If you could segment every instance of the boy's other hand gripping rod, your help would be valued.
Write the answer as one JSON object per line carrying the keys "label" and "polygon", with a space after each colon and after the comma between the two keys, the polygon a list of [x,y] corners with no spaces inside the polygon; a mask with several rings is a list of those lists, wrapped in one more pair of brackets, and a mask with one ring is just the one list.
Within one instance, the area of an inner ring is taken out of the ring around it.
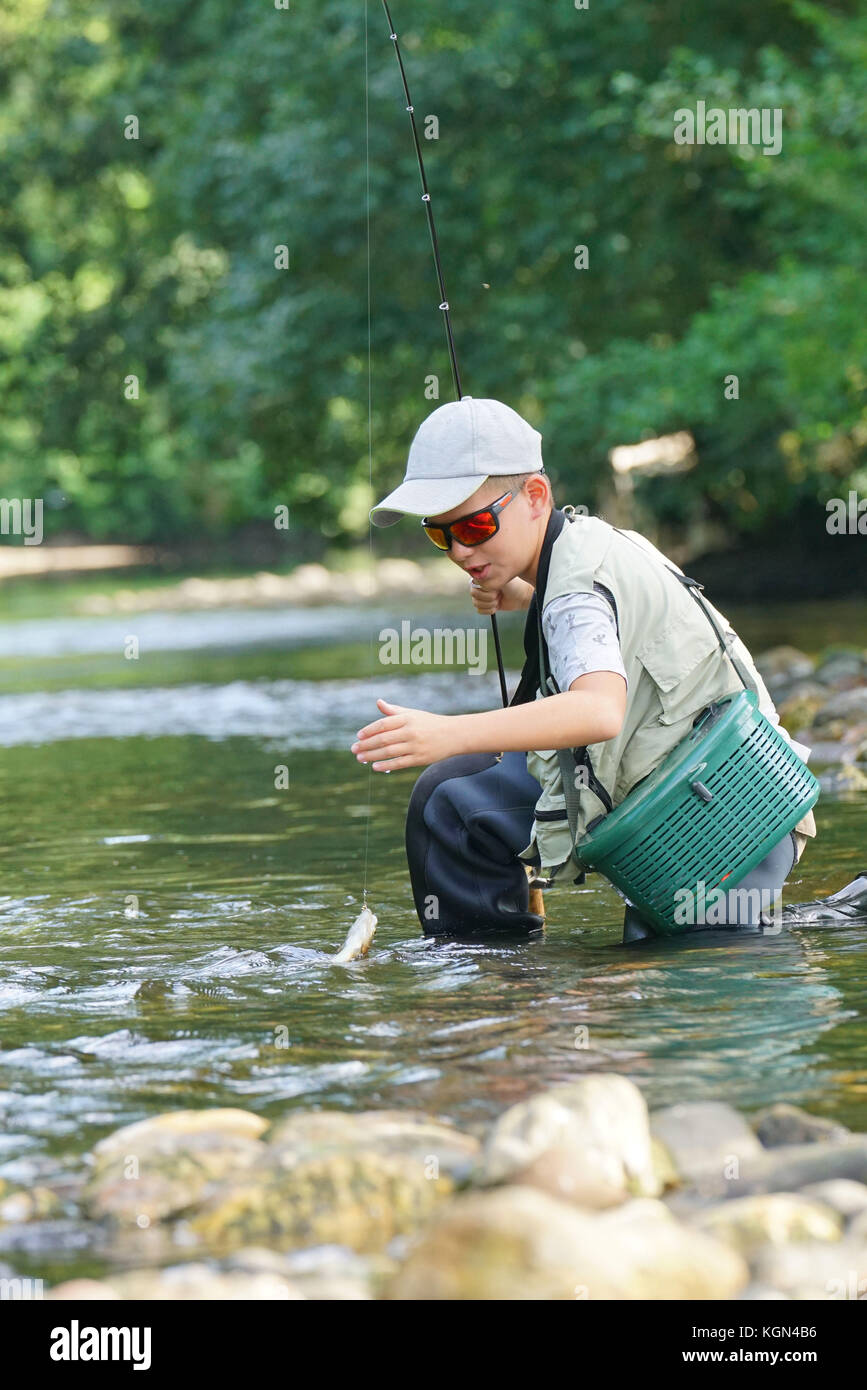
{"label": "boy's other hand gripping rod", "polygon": [[[441,299],[439,307],[443,314],[450,360],[457,400],[462,400],[462,392],[454,342],[449,314],[449,309],[440,261],[433,211],[423,163],[423,158],[404,66],[398,40],[387,2],[383,0],[383,5],[390,29],[390,35],[399,66],[406,100],[406,109],[409,114],[422,186],[422,200],[425,204],[437,277]],[[508,706],[508,695],[496,616],[493,612],[490,617],[498,670],[503,706]]]}

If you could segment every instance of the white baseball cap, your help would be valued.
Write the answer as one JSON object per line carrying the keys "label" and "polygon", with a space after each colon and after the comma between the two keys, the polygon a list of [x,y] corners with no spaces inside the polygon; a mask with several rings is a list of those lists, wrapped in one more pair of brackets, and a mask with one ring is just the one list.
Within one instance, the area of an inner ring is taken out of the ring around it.
{"label": "white baseball cap", "polygon": [[447,512],[471,496],[489,476],[520,474],[543,471],[540,433],[508,406],[496,400],[467,397],[439,406],[423,421],[411,443],[404,482],[369,512],[372,523],[380,527],[391,526],[407,514],[423,517]]}

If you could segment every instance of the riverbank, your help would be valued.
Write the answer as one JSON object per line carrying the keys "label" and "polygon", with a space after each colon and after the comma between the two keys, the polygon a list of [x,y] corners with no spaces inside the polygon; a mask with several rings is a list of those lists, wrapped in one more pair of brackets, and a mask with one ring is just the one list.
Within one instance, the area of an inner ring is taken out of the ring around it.
{"label": "riverbank", "polygon": [[829,649],[817,661],[795,647],[780,646],[759,654],[756,662],[777,708],[783,725],[795,739],[810,747],[810,767],[818,771],[823,793],[867,792],[867,652],[856,647]]}
{"label": "riverbank", "polygon": [[860,1298],[867,1287],[867,1136],[783,1103],[770,1106],[748,1119],[728,1104],[706,1101],[673,1105],[649,1113],[639,1087],[621,1075],[595,1074],[545,1090],[508,1108],[483,1133],[466,1132],[425,1113],[409,1111],[291,1111],[271,1123],[242,1109],[178,1110],[124,1127],[94,1146],[83,1173],[60,1189],[8,1190],[0,1199],[0,1231],[8,1278],[38,1278],[34,1253],[16,1269],[15,1250],[37,1252],[76,1235],[104,1268],[97,1278],[58,1280],[44,1293],[51,1299],[226,1299],[321,1300],[624,1299],[831,1300]]}

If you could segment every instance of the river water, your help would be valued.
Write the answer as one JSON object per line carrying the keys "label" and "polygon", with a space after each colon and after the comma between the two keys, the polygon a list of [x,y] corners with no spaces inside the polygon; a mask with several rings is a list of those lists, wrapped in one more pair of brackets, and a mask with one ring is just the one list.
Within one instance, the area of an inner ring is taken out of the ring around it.
{"label": "river water", "polygon": [[[357,729],[376,715],[375,695],[444,712],[498,705],[494,674],[384,672],[372,645],[388,614],[359,608],[11,622],[0,633],[0,866],[0,1176],[27,1183],[74,1171],[93,1142],[118,1125],[177,1106],[237,1105],[275,1116],[290,1106],[422,1107],[474,1129],[526,1093],[596,1068],[633,1077],[652,1106],[713,1097],[750,1109],[781,1099],[867,1129],[867,925],[800,928],[773,937],[621,946],[622,900],[598,878],[547,894],[549,923],[543,940],[499,945],[426,941],[413,911],[403,851],[403,816],[415,772],[383,776],[361,767],[347,749]],[[834,891],[866,866],[867,798],[822,798],[817,808],[819,835],[795,870],[785,900],[802,901]],[[359,907],[365,880],[380,924],[370,956],[345,968],[330,963]],[[768,645],[787,628],[744,612],[738,628]],[[519,624],[511,616],[503,622],[511,684],[520,665]]]}

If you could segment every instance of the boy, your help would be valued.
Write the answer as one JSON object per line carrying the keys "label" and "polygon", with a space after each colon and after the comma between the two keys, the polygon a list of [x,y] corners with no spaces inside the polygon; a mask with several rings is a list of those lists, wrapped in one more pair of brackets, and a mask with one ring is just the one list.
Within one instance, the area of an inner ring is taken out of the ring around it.
{"label": "boy", "polygon": [[[479,613],[540,607],[548,667],[559,693],[540,698],[535,608],[530,611],[524,643],[528,656],[519,687],[507,709],[446,717],[377,700],[382,717],[361,730],[351,751],[379,772],[431,764],[415,784],[407,814],[406,844],[416,911],[426,934],[457,934],[486,929],[534,930],[544,919],[531,911],[526,865],[563,868],[573,847],[556,749],[575,749],[579,837],[591,822],[611,810],[689,733],[696,715],[710,702],[743,687],[732,657],[758,694],[761,710],[779,727],[779,717],[746,648],[717,609],[707,606],[726,639],[726,648],[671,562],[637,533],[618,531],[597,517],[570,515],[555,508],[537,431],[502,402],[465,397],[434,410],[412,440],[405,481],[370,513],[374,525],[391,525],[406,514],[422,517],[427,534],[469,577],[472,601]],[[754,928],[768,919],[755,916],[754,901],[771,901],[744,888],[778,893],[816,828],[810,811],[730,893],[713,923]],[[634,908],[626,907],[624,941],[653,934]],[[780,729],[803,759],[810,753]]]}

